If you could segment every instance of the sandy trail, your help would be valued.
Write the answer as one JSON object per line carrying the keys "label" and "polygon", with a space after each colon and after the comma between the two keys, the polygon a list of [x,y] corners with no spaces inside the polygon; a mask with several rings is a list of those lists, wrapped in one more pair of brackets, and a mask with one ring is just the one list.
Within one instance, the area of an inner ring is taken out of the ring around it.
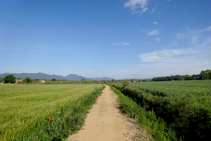
{"label": "sandy trail", "polygon": [[[83,129],[78,132],[78,133],[71,136],[69,136],[67,140],[72,141],[115,141],[144,140],[140,138],[140,132],[139,126],[135,124],[133,120],[125,116],[121,113],[117,107],[118,107],[118,96],[111,91],[110,87],[106,85],[106,86],[101,95],[97,100],[97,101],[87,115]],[[141,134],[143,134],[143,130],[142,132]]]}

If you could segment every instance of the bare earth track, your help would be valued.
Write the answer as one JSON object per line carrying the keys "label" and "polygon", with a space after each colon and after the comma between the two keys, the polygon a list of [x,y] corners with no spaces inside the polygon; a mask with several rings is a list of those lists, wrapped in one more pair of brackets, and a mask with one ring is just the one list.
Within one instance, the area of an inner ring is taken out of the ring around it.
{"label": "bare earth track", "polygon": [[97,100],[97,101],[87,115],[83,129],[78,132],[78,133],[71,136],[66,140],[73,141],[128,141],[133,140],[138,141],[142,141],[150,140],[150,138],[146,130],[141,128],[131,119],[122,114],[118,108],[118,96],[111,91],[110,87],[106,85],[105,89],[104,89],[102,94]]}

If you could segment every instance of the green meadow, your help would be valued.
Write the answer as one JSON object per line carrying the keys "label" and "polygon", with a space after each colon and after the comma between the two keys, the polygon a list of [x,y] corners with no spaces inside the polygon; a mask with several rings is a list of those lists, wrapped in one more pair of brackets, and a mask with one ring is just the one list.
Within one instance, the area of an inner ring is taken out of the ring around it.
{"label": "green meadow", "polygon": [[211,80],[192,80],[188,81],[167,81],[151,82],[135,83],[131,83],[130,85],[131,87],[135,87],[143,90],[146,91],[156,94],[156,93],[159,94],[159,92],[166,96],[176,96],[185,97],[198,96],[196,97],[203,96],[211,96]]}
{"label": "green meadow", "polygon": [[60,84],[54,85],[55,84],[49,85],[24,85],[4,84],[0,86],[0,140],[9,140],[11,136],[15,136],[14,137],[20,133],[25,134],[29,128],[33,128],[38,121],[42,121],[47,120],[47,118],[53,114],[57,113],[63,107],[70,105],[79,99],[87,96],[91,93],[97,88],[102,88],[102,84],[68,84],[58,85]]}
{"label": "green meadow", "polygon": [[[211,97],[211,80],[187,80],[185,81],[166,81],[148,82],[142,82],[130,83],[129,85],[130,87],[134,87],[144,91],[152,93],[153,95],[164,96],[178,96],[182,98],[197,98],[195,97],[206,98]],[[117,82],[119,81],[111,83],[112,84],[122,86],[122,82]]]}
{"label": "green meadow", "polygon": [[139,105],[147,111],[151,111],[155,113],[158,120],[163,119],[167,125],[169,131],[174,131],[171,134],[171,139],[175,139],[176,136],[178,140],[180,139],[185,140],[189,140],[193,138],[197,140],[211,140],[211,134],[210,136],[211,128],[211,80],[194,80],[190,81],[170,81],[148,82],[142,82],[130,83],[128,87],[122,87],[122,84],[119,82],[111,84],[118,89],[126,96],[131,98]]}

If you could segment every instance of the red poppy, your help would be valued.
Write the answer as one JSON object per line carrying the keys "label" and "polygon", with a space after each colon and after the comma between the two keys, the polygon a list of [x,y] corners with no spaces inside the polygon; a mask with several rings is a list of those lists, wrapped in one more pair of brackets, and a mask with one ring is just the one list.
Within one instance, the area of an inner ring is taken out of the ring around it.
{"label": "red poppy", "polygon": [[51,119],[54,120],[54,118]]}
{"label": "red poppy", "polygon": [[53,116],[53,115],[54,114],[50,115]]}
{"label": "red poppy", "polygon": [[50,120],[50,117],[48,117],[48,120]]}

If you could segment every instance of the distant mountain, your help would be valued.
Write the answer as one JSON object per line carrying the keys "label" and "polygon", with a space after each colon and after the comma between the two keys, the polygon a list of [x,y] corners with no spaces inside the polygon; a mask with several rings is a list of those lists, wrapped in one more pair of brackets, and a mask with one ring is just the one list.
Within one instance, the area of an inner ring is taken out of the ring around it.
{"label": "distant mountain", "polygon": [[60,75],[51,75],[39,72],[40,73],[8,73],[0,74],[0,78],[4,78],[7,75],[13,75],[17,78],[26,79],[24,78],[28,77],[32,79],[43,79],[50,80],[54,78],[54,79],[61,80],[65,79],[68,80],[79,80],[83,79],[88,80],[111,80],[113,79],[108,77],[96,78],[88,78],[81,76],[80,76],[76,74],[70,74],[64,77]]}
{"label": "distant mountain", "polygon": [[7,75],[11,75],[11,74],[15,76],[17,78],[26,79],[24,78],[28,77],[32,79],[43,79],[50,80],[54,78],[57,79],[61,80],[66,78],[62,77],[64,76],[58,75],[51,75],[43,73],[3,73],[5,74],[0,74],[0,78],[3,78]]}
{"label": "distant mountain", "polygon": [[112,78],[106,77],[101,77],[103,78],[98,77],[96,78],[89,78],[89,80],[100,80],[98,81],[103,80],[112,80]]}
{"label": "distant mountain", "polygon": [[65,75],[64,79],[69,80],[79,80],[83,79],[88,80],[88,78],[74,74],[70,74],[66,76]]}

